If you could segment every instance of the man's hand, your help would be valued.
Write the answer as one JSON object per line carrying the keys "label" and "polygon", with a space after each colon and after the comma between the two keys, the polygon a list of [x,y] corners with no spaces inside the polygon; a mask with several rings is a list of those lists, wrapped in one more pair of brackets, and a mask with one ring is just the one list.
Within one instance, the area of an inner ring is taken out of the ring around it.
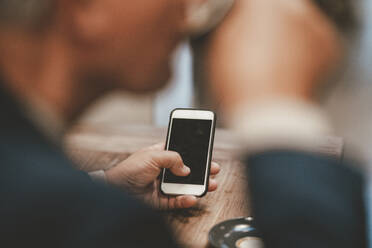
{"label": "man's hand", "polygon": [[223,111],[228,112],[232,111],[238,106],[247,106],[258,101],[281,97],[298,98],[311,102],[313,92],[317,85],[327,74],[339,57],[340,49],[339,38],[334,26],[321,11],[310,0],[236,0],[235,5],[227,18],[209,37],[206,55],[206,66],[208,78],[213,92],[220,104]]}
{"label": "man's hand", "polygon": [[[164,143],[160,143],[153,146],[146,148],[135,153],[119,164],[106,172],[106,177],[109,183],[131,192],[135,194],[154,207],[162,209],[187,208],[194,206],[197,202],[197,198],[195,196],[185,195],[172,197],[162,195],[159,190],[159,184],[160,182],[158,178],[163,168],[170,169],[172,173],[178,176],[186,176],[190,173],[190,169],[184,164],[180,155],[176,152],[164,150]],[[218,174],[220,170],[220,166],[216,163],[212,162],[211,167],[211,176]],[[217,183],[215,179],[210,178],[208,191],[213,191],[217,189]]]}

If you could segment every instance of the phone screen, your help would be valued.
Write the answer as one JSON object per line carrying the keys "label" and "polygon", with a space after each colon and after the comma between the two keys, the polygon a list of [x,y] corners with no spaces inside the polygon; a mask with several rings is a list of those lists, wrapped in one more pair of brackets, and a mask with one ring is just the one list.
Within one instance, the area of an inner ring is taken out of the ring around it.
{"label": "phone screen", "polygon": [[173,118],[170,133],[168,150],[176,151],[180,154],[183,160],[184,164],[191,168],[191,173],[185,177],[174,176],[169,170],[165,170],[164,181],[166,183],[191,184],[204,185],[206,169],[207,164],[212,124],[212,120],[188,119]]}

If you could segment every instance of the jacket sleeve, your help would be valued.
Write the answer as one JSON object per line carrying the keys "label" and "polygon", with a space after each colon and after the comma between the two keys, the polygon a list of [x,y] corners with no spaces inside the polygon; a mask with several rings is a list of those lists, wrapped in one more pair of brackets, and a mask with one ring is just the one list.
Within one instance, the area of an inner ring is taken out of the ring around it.
{"label": "jacket sleeve", "polygon": [[92,248],[97,247],[117,248],[122,247],[177,247],[163,217],[161,214],[147,207],[131,197],[120,191],[100,184],[93,183],[86,173],[76,171],[63,164],[59,167],[50,165],[50,169],[43,165],[29,163],[29,167],[13,165],[10,170],[3,171],[7,176],[5,181],[0,182],[1,187],[0,192],[1,197],[0,212],[1,219],[0,228],[0,239],[2,244],[8,244],[12,247],[67,247],[71,248],[86,247]]}
{"label": "jacket sleeve", "polygon": [[340,248],[347,247],[366,247],[365,211],[363,199],[363,179],[360,173],[344,163],[332,158],[291,151],[271,151],[249,156],[247,160],[253,212],[267,248],[286,248],[295,247],[299,248],[316,247],[336,247]]}

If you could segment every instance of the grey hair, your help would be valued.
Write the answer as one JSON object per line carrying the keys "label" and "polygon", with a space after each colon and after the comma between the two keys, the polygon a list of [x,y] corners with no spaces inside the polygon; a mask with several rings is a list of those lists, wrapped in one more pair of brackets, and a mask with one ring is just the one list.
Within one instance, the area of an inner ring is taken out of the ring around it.
{"label": "grey hair", "polygon": [[[52,16],[52,6],[55,0],[0,0],[0,25],[8,24],[12,24],[36,26],[47,22],[46,18]],[[346,32],[354,29],[357,25],[357,20],[355,10],[356,0],[313,0],[335,23],[339,28],[341,30]]]}
{"label": "grey hair", "polygon": [[51,16],[53,0],[0,0],[0,25],[16,25],[29,26],[33,27],[41,25],[45,22],[47,17]]}
{"label": "grey hair", "polygon": [[340,31],[347,32],[353,32],[359,25],[359,19],[358,15],[357,6],[360,5],[360,0],[313,0],[313,2],[319,6],[325,13],[338,27]]}

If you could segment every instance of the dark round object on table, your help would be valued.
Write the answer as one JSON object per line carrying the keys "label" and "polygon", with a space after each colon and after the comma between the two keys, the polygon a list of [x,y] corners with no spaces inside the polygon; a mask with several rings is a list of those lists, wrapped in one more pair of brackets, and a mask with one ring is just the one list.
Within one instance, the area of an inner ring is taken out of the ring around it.
{"label": "dark round object on table", "polygon": [[245,247],[254,248],[263,248],[263,244],[258,231],[255,226],[254,221],[252,217],[241,218],[231,219],[224,221],[214,226],[209,232],[208,238],[211,246],[217,248],[247,248]]}

